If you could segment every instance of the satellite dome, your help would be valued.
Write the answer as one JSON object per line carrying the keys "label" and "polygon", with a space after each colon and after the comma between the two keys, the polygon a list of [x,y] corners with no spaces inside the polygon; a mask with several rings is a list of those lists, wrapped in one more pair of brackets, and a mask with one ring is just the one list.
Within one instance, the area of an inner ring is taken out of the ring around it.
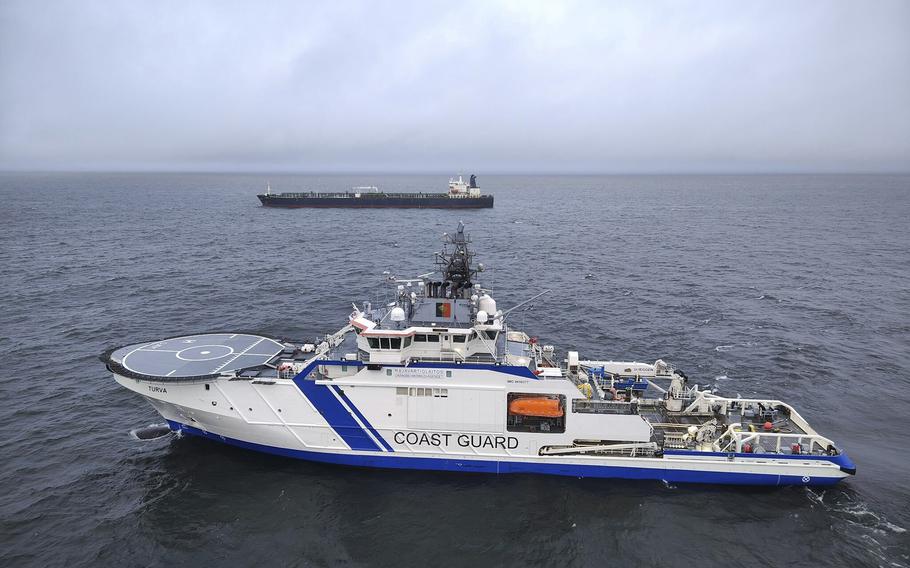
{"label": "satellite dome", "polygon": [[478,299],[478,308],[488,314],[494,314],[497,312],[497,308],[495,300],[490,296],[485,293]]}

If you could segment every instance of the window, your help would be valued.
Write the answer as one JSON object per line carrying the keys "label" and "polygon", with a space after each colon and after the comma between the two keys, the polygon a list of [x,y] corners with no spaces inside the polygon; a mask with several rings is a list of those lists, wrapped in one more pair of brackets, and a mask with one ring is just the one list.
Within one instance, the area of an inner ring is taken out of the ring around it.
{"label": "window", "polygon": [[410,337],[406,337],[405,339],[404,337],[404,342],[403,347],[406,348],[410,346],[412,342],[412,338]]}
{"label": "window", "polygon": [[493,330],[485,330],[482,332],[487,340],[495,340],[497,336],[497,331]]}
{"label": "window", "polygon": [[397,338],[390,338],[391,349],[396,349],[396,350],[401,348],[401,341],[402,341],[400,337],[395,337]]}
{"label": "window", "polygon": [[428,342],[434,342],[438,343],[439,341],[439,336],[435,334],[429,334],[426,336]]}
{"label": "window", "polygon": [[448,392],[446,388],[435,388],[433,389],[432,390],[433,396],[437,398],[447,398],[448,394],[446,393]]}
{"label": "window", "polygon": [[455,333],[452,337],[453,342],[458,343],[465,343],[467,338],[466,335],[456,334]]}
{"label": "window", "polygon": [[380,343],[381,349],[390,349],[390,338],[384,337],[380,339]]}
{"label": "window", "polygon": [[426,342],[428,337],[424,334],[416,334],[414,337],[414,341],[417,342]]}
{"label": "window", "polygon": [[517,432],[561,433],[565,432],[565,395],[526,393],[509,393],[507,397],[507,431]]}
{"label": "window", "polygon": [[405,397],[408,393],[408,388],[406,387],[396,387],[396,395],[405,395]]}
{"label": "window", "polygon": [[638,410],[636,403],[613,401],[578,399],[573,399],[572,409],[572,413],[602,414],[636,414]]}
{"label": "window", "polygon": [[370,337],[369,339],[368,337],[368,343],[371,349],[378,349],[379,347],[380,341],[379,343],[379,338]]}

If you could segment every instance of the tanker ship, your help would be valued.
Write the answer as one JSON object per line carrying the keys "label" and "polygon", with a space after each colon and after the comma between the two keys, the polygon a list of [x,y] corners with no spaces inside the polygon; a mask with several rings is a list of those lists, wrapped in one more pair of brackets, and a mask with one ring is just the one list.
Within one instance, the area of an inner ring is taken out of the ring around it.
{"label": "tanker ship", "polygon": [[317,192],[273,193],[269,184],[265,193],[257,196],[263,206],[270,207],[299,208],[425,208],[448,209],[473,209],[493,207],[494,199],[492,195],[482,194],[476,183],[476,176],[472,174],[467,182],[460,176],[449,180],[449,189],[447,193],[385,193],[374,186],[366,187],[354,187],[351,191],[327,193]]}

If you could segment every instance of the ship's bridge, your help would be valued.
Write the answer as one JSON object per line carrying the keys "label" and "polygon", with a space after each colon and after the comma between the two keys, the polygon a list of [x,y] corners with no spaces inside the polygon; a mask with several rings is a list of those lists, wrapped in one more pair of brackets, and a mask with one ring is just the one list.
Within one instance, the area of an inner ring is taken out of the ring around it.
{"label": "ship's bridge", "polygon": [[411,279],[388,277],[394,287],[392,301],[387,297],[376,310],[367,302],[362,310],[356,306],[348,321],[357,331],[357,358],[362,362],[373,364],[405,364],[423,361],[439,361],[461,363],[493,363],[525,366],[534,371],[540,366],[553,366],[550,354],[544,353],[534,339],[519,331],[510,331],[504,322],[505,314],[497,308],[496,300],[476,280],[483,268],[482,264],[473,265],[475,254],[470,248],[471,239],[460,222],[454,235],[445,234],[443,250],[435,255],[436,271]]}
{"label": "ship's bridge", "polygon": [[499,361],[499,354],[505,350],[500,325],[479,325],[469,328],[429,327],[417,326],[400,329],[371,328],[360,331],[357,341],[359,357],[362,361],[370,363],[390,363],[401,364],[418,361],[475,362],[491,363]]}

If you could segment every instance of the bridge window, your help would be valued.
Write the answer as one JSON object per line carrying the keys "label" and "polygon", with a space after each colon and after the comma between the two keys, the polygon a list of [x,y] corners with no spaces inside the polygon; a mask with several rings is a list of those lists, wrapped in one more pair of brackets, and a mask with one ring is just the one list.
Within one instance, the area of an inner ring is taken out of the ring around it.
{"label": "bridge window", "polygon": [[371,349],[393,350],[397,350],[401,349],[402,342],[402,338],[398,337],[391,338],[387,337],[383,337],[379,338],[368,338],[368,343]]}
{"label": "bridge window", "polygon": [[427,338],[425,334],[416,334],[414,337],[414,341],[417,342],[426,342]]}
{"label": "bridge window", "polygon": [[404,337],[404,342],[403,347],[406,348],[410,346],[412,342],[412,338],[410,337],[406,337],[405,339]]}
{"label": "bridge window", "polygon": [[497,336],[497,331],[493,330],[484,330],[482,332],[487,340],[495,340]]}
{"label": "bridge window", "polygon": [[438,343],[439,341],[439,336],[435,334],[429,334],[426,336],[428,342],[434,342]]}
{"label": "bridge window", "polygon": [[455,333],[452,337],[453,342],[458,343],[465,343],[466,341],[466,335],[456,334]]}

